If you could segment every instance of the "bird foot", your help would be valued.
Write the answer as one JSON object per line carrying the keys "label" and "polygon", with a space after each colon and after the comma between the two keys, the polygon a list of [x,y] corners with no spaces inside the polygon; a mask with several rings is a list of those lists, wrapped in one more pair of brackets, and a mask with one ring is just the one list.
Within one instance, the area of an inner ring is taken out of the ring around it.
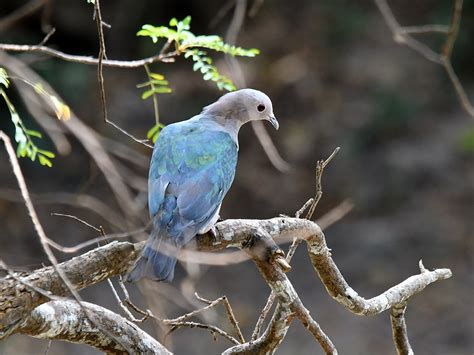
{"label": "bird foot", "polygon": [[212,237],[215,242],[217,239],[217,229],[215,225],[213,225],[208,232]]}

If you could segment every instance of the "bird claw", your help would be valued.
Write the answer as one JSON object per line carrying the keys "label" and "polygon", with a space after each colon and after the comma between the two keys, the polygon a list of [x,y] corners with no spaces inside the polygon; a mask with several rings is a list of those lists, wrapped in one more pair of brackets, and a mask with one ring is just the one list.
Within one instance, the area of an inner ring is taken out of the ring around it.
{"label": "bird claw", "polygon": [[212,237],[215,242],[217,239],[217,229],[215,225],[213,225],[208,232]]}

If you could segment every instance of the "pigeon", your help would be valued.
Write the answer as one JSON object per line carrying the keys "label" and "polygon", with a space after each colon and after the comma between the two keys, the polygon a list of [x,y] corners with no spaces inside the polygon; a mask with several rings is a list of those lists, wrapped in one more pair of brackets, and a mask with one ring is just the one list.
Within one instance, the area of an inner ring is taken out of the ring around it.
{"label": "pigeon", "polygon": [[183,246],[191,242],[196,235],[215,231],[214,226],[218,219],[222,202],[234,179],[238,156],[238,132],[242,125],[250,121],[267,120],[278,130],[279,124],[273,113],[272,103],[268,96],[260,91],[252,89],[242,89],[223,95],[215,102],[203,108],[201,113],[187,120],[171,124],[162,129],[155,144],[150,164],[148,186],[148,205],[152,223],[152,230],[141,255],[127,275],[127,281],[134,282],[142,278],[146,278],[158,281],[171,281],[174,276],[174,271],[179,251]]}

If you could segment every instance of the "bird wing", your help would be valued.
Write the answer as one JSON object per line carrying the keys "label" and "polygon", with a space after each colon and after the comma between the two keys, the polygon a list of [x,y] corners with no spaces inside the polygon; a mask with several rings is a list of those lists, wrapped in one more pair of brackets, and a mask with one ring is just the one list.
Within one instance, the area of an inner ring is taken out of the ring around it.
{"label": "bird wing", "polygon": [[186,243],[204,226],[215,216],[234,178],[237,159],[237,147],[230,135],[222,131],[210,129],[195,122],[186,121],[168,126],[161,132],[155,146],[149,176],[149,206],[151,215],[168,233],[177,243],[181,245]]}

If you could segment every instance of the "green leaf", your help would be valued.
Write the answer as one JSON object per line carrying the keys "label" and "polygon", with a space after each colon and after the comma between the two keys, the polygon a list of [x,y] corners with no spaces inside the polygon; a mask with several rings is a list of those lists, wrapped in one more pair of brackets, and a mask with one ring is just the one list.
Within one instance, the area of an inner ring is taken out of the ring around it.
{"label": "green leaf", "polygon": [[51,168],[52,166],[52,162],[48,158],[43,155],[40,155],[38,156],[40,164],[44,166],[50,167]]}
{"label": "green leaf", "polygon": [[42,155],[47,156],[47,157],[52,159],[55,158],[55,154],[53,152],[45,150],[39,149],[38,148],[38,153],[40,153]]}
{"label": "green leaf", "polygon": [[212,79],[214,76],[215,75],[211,72],[208,72],[204,74],[203,79],[207,81],[208,80]]}
{"label": "green leaf", "polygon": [[203,62],[195,62],[193,66],[193,71],[196,71],[200,69],[204,64]]}
{"label": "green leaf", "polygon": [[189,30],[190,28],[191,18],[192,17],[188,15],[188,16],[183,19],[182,22],[185,27],[186,30]]}
{"label": "green leaf", "polygon": [[48,159],[46,157],[43,165],[40,158],[44,155],[54,159],[54,155],[52,152],[40,150],[33,141],[33,138],[42,138],[42,134],[34,130],[27,129],[23,123],[14,106],[9,99],[4,90],[0,88],[0,94],[4,99],[10,114],[10,118],[15,128],[15,134],[14,138],[18,145],[17,146],[16,153],[18,157],[27,157],[33,161],[35,161],[38,156],[41,165],[52,166],[52,162]]}
{"label": "green leaf", "polygon": [[[159,38],[165,38],[170,42],[174,42],[175,51],[177,55],[183,54],[185,58],[191,58],[194,62],[193,67],[193,71],[200,71],[205,81],[214,81],[219,90],[225,90],[232,91],[237,89],[230,79],[219,73],[218,69],[214,66],[211,58],[203,49],[210,50],[234,56],[254,57],[260,53],[259,49],[253,48],[247,49],[225,43],[221,37],[214,35],[196,35],[190,31],[191,20],[191,16],[187,16],[182,20],[173,17],[169,22],[169,27],[163,26],[153,26],[146,23],[136,35],[150,37],[155,44]],[[151,87],[142,94],[142,98],[146,99],[153,95],[161,93],[168,93],[172,90],[166,86],[168,85],[163,76],[158,74],[154,77],[152,73],[149,74],[150,81],[138,85],[138,87]]]}
{"label": "green leaf", "polygon": [[178,23],[178,20],[176,18],[172,18],[169,23],[169,26],[176,27]]}
{"label": "green leaf", "polygon": [[142,93],[141,99],[145,100],[154,94],[154,90],[150,89]]}
{"label": "green leaf", "polygon": [[162,75],[157,73],[150,73],[149,76],[154,79],[159,80],[163,80],[166,78]]}
{"label": "green leaf", "polygon": [[159,123],[155,125],[147,132],[147,138],[152,140],[153,143],[155,143],[157,138],[158,138],[159,134],[164,127],[165,127],[163,124]]}
{"label": "green leaf", "polygon": [[154,90],[155,93],[160,93],[158,94],[167,93],[171,93],[172,91],[172,89],[168,87],[161,86],[159,87],[155,87]]}
{"label": "green leaf", "polygon": [[2,85],[6,88],[8,88],[10,83],[9,78],[8,80],[8,75],[5,69],[1,67],[0,68],[0,85]]}
{"label": "green leaf", "polygon": [[25,130],[25,133],[31,136],[39,138],[42,138],[42,134],[40,132],[32,130],[27,130],[29,129]]}

